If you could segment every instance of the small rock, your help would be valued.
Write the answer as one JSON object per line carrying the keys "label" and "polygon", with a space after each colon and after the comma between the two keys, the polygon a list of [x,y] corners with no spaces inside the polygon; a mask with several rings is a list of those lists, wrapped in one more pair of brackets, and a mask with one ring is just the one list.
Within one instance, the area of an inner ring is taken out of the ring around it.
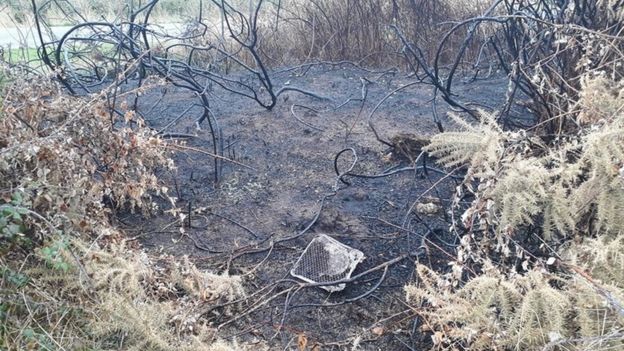
{"label": "small rock", "polygon": [[420,214],[427,215],[433,215],[438,214],[442,207],[434,203],[418,203],[416,206],[416,212]]}

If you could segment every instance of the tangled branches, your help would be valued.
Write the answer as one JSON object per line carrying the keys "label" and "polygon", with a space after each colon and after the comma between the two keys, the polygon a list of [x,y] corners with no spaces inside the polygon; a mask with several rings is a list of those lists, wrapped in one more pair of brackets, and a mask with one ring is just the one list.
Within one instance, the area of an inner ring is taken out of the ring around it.
{"label": "tangled branches", "polygon": [[[624,48],[622,12],[622,1],[525,1],[499,0],[481,15],[455,23],[440,43],[432,61],[428,60],[423,50],[409,41],[399,26],[393,27],[403,44],[405,56],[416,76],[427,80],[446,102],[478,119],[478,113],[470,104],[459,101],[452,90],[455,73],[468,61],[467,51],[468,47],[479,47],[478,55],[472,57],[472,66],[476,73],[482,68],[482,61],[495,62],[508,75],[509,83],[506,101],[497,113],[498,117],[506,126],[527,127],[535,125],[545,128],[547,133],[562,133],[579,125],[575,119],[579,111],[573,107],[581,89],[581,78],[589,73],[603,74],[616,80],[620,79],[623,73],[620,54]],[[527,104],[537,117],[537,121],[531,125],[521,124],[509,117],[511,106],[522,98],[529,100]],[[456,56],[448,62],[442,61],[442,53],[450,50]],[[461,45],[453,45],[451,38],[455,38],[462,33],[466,33]]]}
{"label": "tangled branches", "polygon": [[[123,84],[141,87],[150,76],[161,77],[174,86],[192,92],[196,97],[202,112],[196,119],[197,126],[207,120],[212,138],[212,146],[215,157],[215,182],[219,179],[224,148],[221,128],[211,105],[211,100],[218,94],[231,94],[254,100],[259,106],[269,110],[275,107],[279,96],[288,90],[318,98],[324,98],[314,93],[293,86],[275,87],[267,66],[259,53],[259,17],[265,1],[259,1],[245,14],[226,1],[199,2],[194,16],[183,28],[169,23],[156,24],[150,19],[160,1],[154,0],[140,6],[127,8],[127,18],[118,18],[114,21],[89,21],[68,1],[49,0],[39,5],[33,0],[32,4],[39,38],[41,42],[40,55],[45,64],[59,75],[56,76],[72,94],[95,92],[112,83],[115,87],[109,96],[109,109],[118,114],[117,95]],[[45,14],[53,11],[64,13],[67,22],[77,21],[61,38],[45,41],[44,37],[55,38]],[[217,15],[220,19],[221,29],[216,31],[208,25]],[[140,96],[135,96],[132,109],[137,113],[142,114],[137,107]]]}

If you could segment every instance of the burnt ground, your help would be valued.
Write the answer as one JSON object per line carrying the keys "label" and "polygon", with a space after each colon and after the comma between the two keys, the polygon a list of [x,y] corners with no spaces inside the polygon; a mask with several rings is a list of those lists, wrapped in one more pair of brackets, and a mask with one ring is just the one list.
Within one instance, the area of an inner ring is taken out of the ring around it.
{"label": "burnt ground", "polygon": [[[311,70],[301,77],[287,72],[276,76],[276,86],[288,84],[331,97],[336,103],[361,97],[361,77],[371,81],[365,102],[352,101],[335,110],[331,103],[293,92],[280,96],[278,105],[271,111],[264,110],[253,101],[229,94],[216,93],[210,105],[222,128],[226,156],[254,169],[224,161],[219,183],[214,182],[214,164],[211,156],[190,150],[180,151],[174,155],[178,171],[162,175],[172,194],[178,197],[178,206],[186,211],[191,210],[190,227],[180,232],[181,223],[164,214],[145,219],[121,214],[120,219],[148,251],[189,256],[199,267],[232,274],[243,274],[251,298],[247,302],[208,312],[207,316],[222,337],[246,341],[263,341],[273,350],[296,350],[304,335],[310,350],[350,349],[358,340],[361,350],[421,350],[428,344],[430,337],[421,331],[418,319],[404,301],[403,285],[414,280],[414,268],[417,261],[444,270],[449,258],[440,249],[452,253],[455,239],[448,234],[448,215],[442,211],[432,215],[406,213],[416,199],[444,176],[431,170],[426,174],[410,171],[379,178],[346,177],[350,184],[338,183],[333,164],[335,156],[344,148],[353,148],[359,157],[353,172],[361,174],[378,174],[398,166],[409,166],[409,162],[392,148],[377,141],[367,123],[368,114],[386,94],[411,80],[398,75],[373,73],[356,69]],[[347,285],[343,291],[331,294],[314,286],[294,292],[289,271],[308,243],[319,233],[325,233],[363,252],[367,258],[355,269],[354,275],[405,254],[410,256],[390,266],[383,282],[371,293],[359,299],[379,282],[383,269]],[[383,139],[389,140],[401,133],[424,137],[437,133],[432,116],[432,88],[427,85],[416,85],[392,95],[371,118]],[[196,102],[192,94],[181,89],[169,88],[162,99],[162,87],[147,93],[138,106],[147,113],[147,123],[158,130]],[[473,101],[488,106],[497,106],[504,100],[507,79],[500,77],[466,83],[457,80],[455,91],[463,101]],[[193,117],[201,114],[199,107],[191,107],[188,118],[183,118],[167,131],[198,134],[185,142],[187,146],[212,151],[211,136],[206,124],[196,132]],[[443,206],[449,204],[456,180],[447,177],[426,195],[439,199]],[[318,214],[318,218],[308,231],[293,239],[277,243],[269,251],[270,243],[301,232]],[[447,107],[440,100],[437,109],[445,128],[453,128],[446,117]],[[340,161],[341,169],[346,169],[353,160],[351,152],[345,152]],[[292,104],[304,105],[315,109],[295,107],[296,114],[305,124],[292,117]],[[409,231],[391,225],[404,225]]]}

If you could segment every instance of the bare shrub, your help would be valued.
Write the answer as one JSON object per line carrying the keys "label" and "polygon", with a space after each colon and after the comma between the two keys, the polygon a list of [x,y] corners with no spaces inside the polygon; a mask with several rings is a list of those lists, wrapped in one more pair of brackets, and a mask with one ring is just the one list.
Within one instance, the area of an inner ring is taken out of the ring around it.
{"label": "bare shrub", "polygon": [[552,3],[541,0],[536,8],[531,1],[505,2],[506,13],[512,17],[499,35],[509,38],[513,36],[518,40],[508,41],[505,53],[501,53],[501,63],[521,90],[531,98],[533,108],[550,132],[562,132],[575,127],[574,119],[577,113],[573,108],[581,90],[581,80],[589,74],[601,72],[616,82],[622,78],[621,55],[624,44],[621,35],[624,28],[621,4],[605,1],[576,1],[572,3]]}
{"label": "bare shrub", "polygon": [[486,2],[470,2],[458,0],[435,1],[429,0],[403,0],[387,2],[371,0],[361,1],[335,0],[320,0],[308,1],[290,0],[281,2],[281,6],[270,11],[263,27],[263,35],[266,39],[261,46],[262,52],[279,65],[288,65],[294,62],[323,61],[347,61],[378,66],[403,64],[403,59],[401,55],[402,45],[389,25],[395,25],[401,28],[409,39],[425,48],[432,56],[435,51],[436,45],[454,21],[477,15],[483,10]]}

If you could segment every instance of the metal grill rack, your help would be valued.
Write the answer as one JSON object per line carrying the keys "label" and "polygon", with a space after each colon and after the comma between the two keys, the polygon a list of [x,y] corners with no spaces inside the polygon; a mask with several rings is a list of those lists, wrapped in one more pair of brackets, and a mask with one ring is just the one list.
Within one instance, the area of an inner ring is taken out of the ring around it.
{"label": "metal grill rack", "polygon": [[[360,251],[350,247],[324,234],[320,234],[311,241],[295,264],[291,271],[291,275],[295,277],[310,283],[330,283],[349,278],[356,267],[364,258],[364,254]],[[345,287],[345,283],[340,284],[320,286],[324,289],[330,292],[342,291]]]}

